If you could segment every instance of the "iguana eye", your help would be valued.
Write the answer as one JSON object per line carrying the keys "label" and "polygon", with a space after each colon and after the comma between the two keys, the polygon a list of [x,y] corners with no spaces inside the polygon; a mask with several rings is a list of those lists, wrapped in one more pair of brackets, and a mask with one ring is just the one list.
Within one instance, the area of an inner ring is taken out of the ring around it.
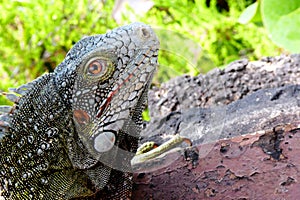
{"label": "iguana eye", "polygon": [[100,80],[105,80],[111,76],[113,71],[114,71],[114,64],[109,59],[101,57],[95,57],[91,59],[85,64],[85,74],[90,78]]}
{"label": "iguana eye", "polygon": [[88,74],[93,75],[98,75],[102,73],[105,73],[107,66],[107,62],[105,60],[95,59],[97,60],[92,60],[88,65],[88,66],[87,70]]}

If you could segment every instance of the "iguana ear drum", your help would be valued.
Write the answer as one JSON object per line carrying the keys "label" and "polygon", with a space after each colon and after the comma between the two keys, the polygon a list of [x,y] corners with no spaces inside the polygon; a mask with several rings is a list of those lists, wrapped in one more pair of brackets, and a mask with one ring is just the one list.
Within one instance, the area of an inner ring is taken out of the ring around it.
{"label": "iguana ear drum", "polygon": [[110,150],[114,145],[116,139],[115,134],[109,131],[105,132],[104,132],[95,137],[94,142],[94,147],[96,151],[101,152],[106,152]]}

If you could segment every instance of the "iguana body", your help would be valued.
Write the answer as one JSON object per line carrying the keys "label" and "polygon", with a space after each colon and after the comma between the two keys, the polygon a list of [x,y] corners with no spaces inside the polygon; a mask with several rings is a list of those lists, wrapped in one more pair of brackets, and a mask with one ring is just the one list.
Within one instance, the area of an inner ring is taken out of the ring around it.
{"label": "iguana body", "polygon": [[98,35],[84,38],[74,45],[62,63],[57,67],[53,73],[47,74],[14,91],[22,95],[12,110],[8,113],[4,113],[0,118],[0,141],[0,197],[7,199],[84,199],[92,198],[103,199],[124,199],[129,197],[131,184],[130,161],[136,150],[141,123],[141,113],[145,105],[148,87],[157,64],[157,56],[159,45],[158,39],[150,27],[140,23],[136,23],[115,29],[103,35]]}

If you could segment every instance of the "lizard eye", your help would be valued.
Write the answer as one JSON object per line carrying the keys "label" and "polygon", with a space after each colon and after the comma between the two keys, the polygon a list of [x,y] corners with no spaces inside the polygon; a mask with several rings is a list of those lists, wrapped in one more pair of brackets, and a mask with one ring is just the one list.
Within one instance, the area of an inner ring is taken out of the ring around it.
{"label": "lizard eye", "polygon": [[100,57],[96,57],[96,58],[91,59],[86,63],[85,68],[85,72],[88,77],[93,78],[97,78],[99,81],[99,77],[101,80],[105,80],[110,77],[114,69],[114,65],[113,64],[110,60]]}
{"label": "lizard eye", "polygon": [[93,75],[100,75],[98,74],[102,73],[106,71],[107,64],[106,61],[101,60],[99,59],[95,59],[97,60],[92,60],[88,65],[88,66],[87,70],[88,74]]}

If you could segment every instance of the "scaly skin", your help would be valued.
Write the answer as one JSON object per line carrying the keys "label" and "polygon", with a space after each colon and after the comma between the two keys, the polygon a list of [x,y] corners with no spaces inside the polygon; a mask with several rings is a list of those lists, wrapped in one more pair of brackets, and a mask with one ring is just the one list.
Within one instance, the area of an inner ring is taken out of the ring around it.
{"label": "scaly skin", "polygon": [[142,121],[141,115],[146,102],[148,88],[157,64],[157,57],[159,46],[158,39],[150,27],[141,23],[134,23],[129,25],[117,28],[103,35],[97,35],[85,38],[76,43],[53,73],[47,74],[15,90],[16,93],[22,94],[11,111],[2,114],[0,118],[0,198],[11,199],[122,199],[130,198],[131,180],[131,172],[130,161],[136,151],[138,139]]}

